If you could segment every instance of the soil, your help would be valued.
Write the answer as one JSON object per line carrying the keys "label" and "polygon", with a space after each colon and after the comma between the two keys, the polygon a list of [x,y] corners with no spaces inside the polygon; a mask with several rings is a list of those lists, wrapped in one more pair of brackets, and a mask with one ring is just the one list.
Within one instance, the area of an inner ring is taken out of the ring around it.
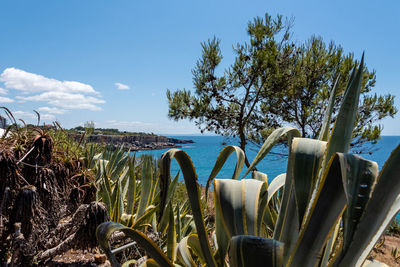
{"label": "soil", "polygon": [[[398,235],[384,235],[378,243],[370,254],[370,257],[376,260],[386,264],[391,267],[394,266],[400,266],[400,236]],[[397,251],[397,255],[395,255],[395,251]]]}

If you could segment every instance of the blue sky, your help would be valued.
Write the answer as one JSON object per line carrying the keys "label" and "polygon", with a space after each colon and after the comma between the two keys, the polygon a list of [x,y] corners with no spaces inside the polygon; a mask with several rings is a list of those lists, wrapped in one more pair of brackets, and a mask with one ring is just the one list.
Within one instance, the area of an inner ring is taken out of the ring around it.
{"label": "blue sky", "polygon": [[[278,14],[295,18],[293,39],[301,43],[313,34],[322,36],[326,42],[333,40],[348,52],[354,52],[358,59],[365,50],[367,67],[377,70],[377,82],[374,93],[383,94],[391,93],[396,96],[396,107],[400,108],[400,74],[398,49],[400,41],[398,12],[400,8],[400,1],[336,1],[127,1],[77,0],[61,1],[28,1],[2,0],[0,4],[0,104],[10,108],[17,117],[29,122],[34,122],[32,109],[38,110],[46,122],[57,120],[66,128],[82,125],[86,121],[94,121],[97,127],[107,127],[133,131],[140,131],[169,134],[187,134],[200,133],[192,122],[173,122],[167,118],[168,106],[165,94],[166,89],[192,88],[191,70],[201,53],[200,42],[216,36],[222,40],[223,65],[228,66],[233,60],[232,45],[247,40],[246,27],[248,21],[257,16],[262,16],[267,12],[274,16]],[[385,135],[400,135],[400,117],[383,121]]]}

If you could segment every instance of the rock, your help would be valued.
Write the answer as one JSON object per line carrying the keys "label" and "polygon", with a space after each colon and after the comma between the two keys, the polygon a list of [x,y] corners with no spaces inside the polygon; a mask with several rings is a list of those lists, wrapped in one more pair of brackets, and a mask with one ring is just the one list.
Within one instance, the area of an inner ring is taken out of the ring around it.
{"label": "rock", "polygon": [[94,254],[94,259],[95,263],[100,264],[101,264],[105,263],[107,259],[105,254],[96,254],[95,256]]}
{"label": "rock", "polygon": [[[119,147],[123,145],[126,149],[133,151],[144,150],[149,150],[181,147],[180,144],[195,143],[191,140],[183,140],[174,138],[170,138],[163,136],[145,136],[123,135],[91,135],[86,137],[87,142],[96,143],[101,143],[114,146],[115,147]],[[78,140],[82,137],[79,135],[72,136],[77,140]]]}

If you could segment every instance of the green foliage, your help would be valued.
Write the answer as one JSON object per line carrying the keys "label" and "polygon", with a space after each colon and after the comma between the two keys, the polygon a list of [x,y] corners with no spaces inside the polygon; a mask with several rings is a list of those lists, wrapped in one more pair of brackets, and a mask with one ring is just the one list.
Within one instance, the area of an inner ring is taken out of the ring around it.
{"label": "green foliage", "polygon": [[[200,203],[200,192],[194,167],[188,155],[181,150],[171,149],[163,155],[160,179],[160,210],[170,218],[168,242],[171,246],[167,248],[167,254],[172,263],[187,266],[195,266],[197,260],[209,266],[259,266],[263,265],[276,266],[361,266],[372,248],[391,220],[400,209],[400,185],[392,182],[400,175],[400,145],[394,150],[380,172],[376,163],[348,153],[353,134],[353,129],[356,124],[357,105],[362,86],[363,59],[359,67],[353,71],[343,96],[333,129],[328,131],[327,135],[321,133],[319,140],[298,137],[302,133],[290,127],[275,130],[267,139],[250,166],[248,172],[253,170],[257,164],[283,135],[288,135],[289,158],[287,172],[277,177],[268,185],[266,175],[259,172],[253,172],[253,179],[236,180],[241,172],[243,157],[237,156],[237,166],[232,180],[214,179],[228,156],[234,151],[241,156],[240,148],[228,147],[220,155],[209,179],[214,181],[214,197],[216,216],[214,233],[209,232],[204,223],[204,215]],[[184,177],[197,234],[175,242],[175,226],[172,222],[170,200],[173,184],[169,172],[172,159],[177,159]],[[334,246],[337,235],[339,227],[344,236],[341,246]],[[179,257],[175,257],[175,246],[178,242]],[[159,254],[153,258],[162,266]],[[209,235],[213,236],[214,246],[209,243]],[[371,266],[377,262],[365,262]],[[230,262],[225,262],[228,253]],[[157,248],[150,247],[149,253]],[[332,114],[324,114],[329,118]]]}
{"label": "green foliage", "polygon": [[96,183],[98,188],[97,195],[97,201],[103,201],[106,205],[112,221],[118,222],[132,228],[145,230],[152,222],[157,209],[155,203],[158,187],[157,185],[159,172],[158,165],[151,156],[144,155],[137,159],[126,152],[121,148],[116,150],[108,149],[99,154],[95,155],[94,164],[96,172]]}
{"label": "green foliage", "polygon": [[[357,64],[352,53],[346,54],[343,48],[333,42],[326,44],[321,37],[313,36],[304,43],[291,41],[291,21],[280,16],[273,18],[267,14],[264,18],[257,17],[248,24],[247,30],[249,37],[249,42],[234,45],[235,60],[224,72],[218,68],[222,61],[222,54],[219,41],[216,37],[201,44],[202,54],[192,71],[194,90],[166,90],[169,103],[168,117],[175,120],[192,119],[202,132],[208,131],[227,136],[239,136],[241,149],[245,151],[246,144],[249,140],[260,144],[275,128],[289,125],[299,129],[302,137],[317,138],[321,130],[333,84],[337,81],[333,102],[331,117],[327,122],[330,129],[338,114],[340,103],[350,78],[350,73]],[[363,66],[360,99],[353,136],[353,146],[360,148],[361,144],[366,142],[375,143],[379,138],[383,128],[378,122],[387,116],[392,117],[397,113],[393,95],[379,95],[370,93],[376,82],[376,72]]]}
{"label": "green foliage", "polygon": [[400,223],[399,219],[396,218],[394,219],[393,220],[389,226],[387,230],[387,233],[396,235],[400,235]]}
{"label": "green foliage", "polygon": [[122,131],[122,132],[117,129],[111,128],[94,128],[78,126],[77,127],[70,129],[69,132],[76,134],[85,132],[85,133],[89,135],[93,134],[94,135],[117,135],[136,136],[157,136],[153,133],[135,132]]}

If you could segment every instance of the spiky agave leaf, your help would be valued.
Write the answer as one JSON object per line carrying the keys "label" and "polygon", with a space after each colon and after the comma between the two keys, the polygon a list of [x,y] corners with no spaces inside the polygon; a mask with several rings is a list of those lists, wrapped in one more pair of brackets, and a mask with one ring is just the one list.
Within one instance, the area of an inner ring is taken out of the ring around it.
{"label": "spiky agave leaf", "polygon": [[212,181],[217,175],[225,163],[226,161],[233,152],[236,152],[236,157],[237,159],[235,168],[234,172],[232,176],[232,179],[238,179],[239,176],[242,169],[244,165],[245,159],[245,155],[243,151],[240,147],[234,146],[226,146],[219,154],[215,164],[207,181],[206,186],[205,193],[206,191],[206,198],[207,200],[209,186]]}
{"label": "spiky agave leaf", "polygon": [[267,187],[265,183],[257,180],[252,179],[240,180],[215,179],[214,182],[214,199],[216,214],[215,222],[216,226],[216,235],[218,246],[218,250],[220,262],[224,262],[225,257],[228,247],[229,241],[233,236],[240,235],[260,235],[266,205],[266,201],[261,201],[267,198]]}
{"label": "spiky agave leaf", "polygon": [[120,266],[114,255],[112,253],[108,242],[110,237],[115,231],[119,231],[123,232],[126,236],[131,238],[139,244],[160,266],[173,266],[173,264],[160,249],[156,244],[145,235],[137,230],[131,229],[125,226],[118,223],[112,222],[105,222],[98,226],[96,232],[96,236],[100,246],[104,251],[113,266]]}
{"label": "spiky agave leaf", "polygon": [[205,227],[203,215],[200,202],[200,193],[197,181],[197,175],[190,157],[183,151],[179,149],[171,149],[163,154],[162,158],[160,179],[164,181],[160,184],[168,185],[168,186],[162,186],[161,189],[160,196],[164,196],[164,200],[161,200],[160,210],[165,210],[165,199],[166,199],[170,182],[170,172],[169,174],[171,160],[174,159],[178,162],[184,178],[190,204],[192,211],[195,224],[202,250],[208,266],[216,266],[215,260],[212,254],[210,245],[208,239],[208,235]]}

